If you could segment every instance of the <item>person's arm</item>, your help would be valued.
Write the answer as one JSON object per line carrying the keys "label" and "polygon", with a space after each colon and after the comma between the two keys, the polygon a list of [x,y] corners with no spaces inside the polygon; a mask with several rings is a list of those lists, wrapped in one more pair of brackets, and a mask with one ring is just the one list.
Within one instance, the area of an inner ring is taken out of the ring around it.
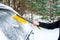
{"label": "person's arm", "polygon": [[59,23],[60,21],[58,21],[51,23],[47,23],[39,22],[39,26],[40,26],[47,29],[51,29],[58,28],[59,27]]}

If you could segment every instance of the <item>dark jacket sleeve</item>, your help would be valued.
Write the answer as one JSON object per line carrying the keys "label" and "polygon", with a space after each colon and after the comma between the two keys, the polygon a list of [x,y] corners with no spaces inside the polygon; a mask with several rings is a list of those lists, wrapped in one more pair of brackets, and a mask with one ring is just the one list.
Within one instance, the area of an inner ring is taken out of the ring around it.
{"label": "dark jacket sleeve", "polygon": [[39,26],[40,26],[47,29],[52,29],[60,27],[59,24],[60,21],[58,21],[51,23],[47,23],[39,22]]}

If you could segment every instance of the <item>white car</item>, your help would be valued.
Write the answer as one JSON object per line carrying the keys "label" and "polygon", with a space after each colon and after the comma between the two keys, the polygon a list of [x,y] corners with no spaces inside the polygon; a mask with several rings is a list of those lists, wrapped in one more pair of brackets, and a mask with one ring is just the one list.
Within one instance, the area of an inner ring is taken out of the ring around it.
{"label": "white car", "polygon": [[29,23],[25,25],[18,22],[14,19],[13,20],[12,15],[16,14],[14,13],[18,14],[18,12],[17,12],[10,7],[6,5],[0,3],[0,40],[57,40],[59,35],[59,29],[58,28],[53,30],[50,30],[42,28],[41,29],[40,31],[37,27],[33,26],[31,26],[30,23]]}

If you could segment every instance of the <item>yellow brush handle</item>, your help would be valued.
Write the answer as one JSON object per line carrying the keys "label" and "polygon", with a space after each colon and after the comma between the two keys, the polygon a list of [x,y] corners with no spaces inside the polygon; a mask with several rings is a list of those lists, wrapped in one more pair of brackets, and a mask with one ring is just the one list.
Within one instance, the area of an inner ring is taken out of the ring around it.
{"label": "yellow brush handle", "polygon": [[16,20],[21,23],[26,24],[28,23],[28,21],[22,18],[17,15],[13,15],[12,17]]}

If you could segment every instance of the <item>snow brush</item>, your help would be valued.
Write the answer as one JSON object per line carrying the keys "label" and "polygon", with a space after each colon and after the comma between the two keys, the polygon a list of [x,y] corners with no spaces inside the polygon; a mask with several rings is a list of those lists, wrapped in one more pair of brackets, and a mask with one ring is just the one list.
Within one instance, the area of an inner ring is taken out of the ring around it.
{"label": "snow brush", "polygon": [[[19,15],[17,14],[16,14],[12,16],[15,20],[23,24],[27,24],[28,22],[32,24],[34,22],[27,20]],[[40,27],[38,25],[37,27],[40,29]]]}

